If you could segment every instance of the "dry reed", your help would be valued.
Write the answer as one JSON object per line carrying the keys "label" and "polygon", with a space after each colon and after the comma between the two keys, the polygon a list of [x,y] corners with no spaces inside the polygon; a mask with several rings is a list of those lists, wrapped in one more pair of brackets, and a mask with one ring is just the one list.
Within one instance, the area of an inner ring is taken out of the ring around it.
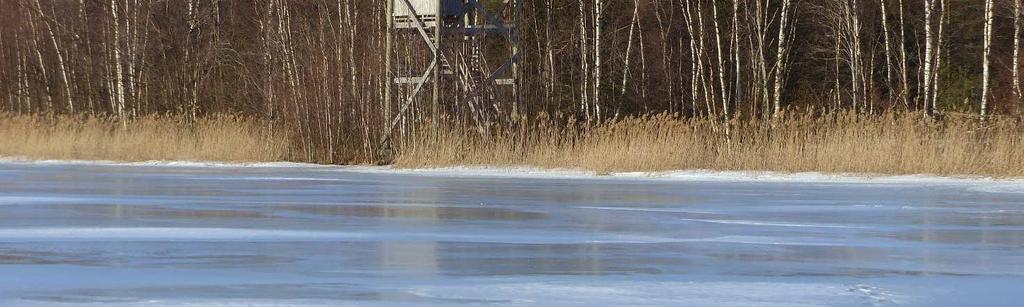
{"label": "dry reed", "polygon": [[[1013,119],[992,119],[983,123],[971,118],[949,118],[936,122],[916,113],[876,115],[799,113],[770,121],[732,121],[728,138],[723,123],[702,119],[681,119],[664,115],[630,118],[598,124],[588,124],[542,116],[512,130],[495,130],[482,135],[475,129],[456,124],[425,130],[439,133],[403,141],[391,161],[401,167],[432,167],[466,165],[588,169],[602,173],[628,171],[657,171],[693,169],[847,173],[971,175],[1005,177],[1024,177],[1024,125]],[[288,129],[269,129],[259,120],[230,116],[214,116],[200,119],[192,124],[180,117],[148,116],[122,123],[112,118],[78,117],[48,117],[0,114],[0,157],[24,157],[32,159],[70,159],[127,161],[172,160],[247,162],[293,160],[302,159],[297,140],[282,132]]]}
{"label": "dry reed", "polygon": [[67,159],[133,161],[162,160],[244,162],[279,161],[289,158],[289,139],[287,135],[268,129],[257,120],[233,116],[216,116],[199,119],[193,124],[181,117],[165,116],[149,116],[122,122],[111,118],[72,116],[46,117],[27,115],[0,114],[0,157],[21,157],[31,159]]}
{"label": "dry reed", "polygon": [[939,121],[926,119],[920,114],[857,115],[852,113],[824,115],[805,113],[801,115],[785,116],[767,123],[762,121],[735,121],[731,123],[731,135],[727,139],[723,123],[700,119],[678,119],[667,116],[629,118],[601,124],[587,125],[541,117],[526,128],[489,134],[486,138],[474,131],[455,127],[442,130],[438,136],[421,138],[400,149],[395,162],[402,167],[429,167],[463,165],[516,166],[587,169],[601,173],[625,171],[656,171],[694,169],[848,173],[1012,176],[1024,176],[1024,126],[1011,119],[991,119],[981,124],[977,119],[949,118]]}

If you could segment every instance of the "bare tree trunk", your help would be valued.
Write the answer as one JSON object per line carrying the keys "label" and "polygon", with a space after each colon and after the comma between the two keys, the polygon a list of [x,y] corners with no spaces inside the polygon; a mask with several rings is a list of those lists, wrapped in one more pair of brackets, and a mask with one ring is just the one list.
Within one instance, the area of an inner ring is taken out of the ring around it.
{"label": "bare tree trunk", "polygon": [[[682,93],[677,99],[675,89],[676,84],[675,79],[676,74],[672,72],[669,60],[669,33],[671,30],[666,24],[665,19],[661,11],[660,6],[655,5],[655,15],[659,28],[659,37],[661,44],[661,63],[662,71],[666,74],[668,79],[666,92],[668,97],[668,109],[670,113],[677,113],[677,109],[680,114],[685,104],[682,100]],[[682,69],[683,65],[679,65],[679,68]],[[679,104],[677,108],[675,103]]]}
{"label": "bare tree trunk", "polygon": [[14,112],[17,96],[12,86],[10,71],[11,69],[17,75],[17,68],[8,66],[14,61],[9,60],[7,52],[1,52],[4,51],[16,50],[8,45],[5,39],[5,32],[0,31],[0,58],[0,69],[8,73],[0,76],[0,88],[0,93],[6,94],[6,101],[8,104],[8,109],[4,110],[4,105],[0,104],[0,112],[6,111],[7,112]]}
{"label": "bare tree trunk", "polygon": [[196,34],[198,23],[197,12],[199,3],[195,0],[186,0],[186,21],[188,28],[185,39],[183,69],[182,76],[184,80],[183,89],[187,106],[188,120],[193,123],[197,120],[198,106],[198,82],[199,74],[197,69],[200,65],[197,60],[193,58],[192,46],[197,44],[193,39]]}
{"label": "bare tree trunk", "polygon": [[594,5],[593,28],[594,26],[594,49],[593,47],[594,58],[593,81],[594,79],[593,92],[594,112],[598,121],[602,121],[601,100],[602,70],[602,55],[603,17],[603,7],[604,5],[602,0],[595,0]]}
{"label": "bare tree trunk", "polygon": [[769,78],[767,58],[765,52],[768,47],[767,38],[768,34],[767,23],[767,2],[754,1],[753,32],[752,50],[753,56],[752,66],[754,83],[751,87],[752,97],[757,101],[756,106],[763,107],[761,114],[767,117],[771,111],[768,78]]}
{"label": "bare tree trunk", "polygon": [[[80,35],[80,39],[75,40],[76,47],[79,52],[84,53],[78,58],[79,63],[85,63],[80,65],[85,66],[89,65],[93,57],[90,36],[87,32]],[[86,5],[84,0],[78,0],[78,24],[83,27],[88,24],[86,10]],[[90,114],[96,114],[96,106],[92,96],[87,89],[84,94],[83,94],[88,105]],[[85,87],[89,88],[93,86],[92,79],[92,72],[83,68],[85,77]],[[76,38],[79,37],[76,33]],[[80,51],[84,49],[84,52]]]}
{"label": "bare tree trunk", "polygon": [[[32,112],[31,97],[30,93],[28,70],[27,55],[23,52],[23,48],[15,47],[18,51],[16,55],[17,59],[18,75],[19,82],[18,83],[17,93],[19,102],[18,112],[26,113],[27,112]],[[22,40],[19,40],[18,32],[15,32],[15,43],[16,45]]]}
{"label": "bare tree trunk", "polygon": [[110,0],[110,7],[113,25],[112,30],[113,37],[112,48],[113,49],[114,73],[113,82],[115,98],[114,97],[115,114],[121,119],[122,127],[126,129],[126,123],[125,104],[126,100],[125,95],[124,77],[121,52],[121,39],[120,18],[121,12],[117,0]]}
{"label": "bare tree trunk", "polygon": [[25,96],[24,91],[24,81],[25,79],[24,74],[22,51],[19,45],[19,36],[17,30],[12,34],[13,38],[10,45],[4,47],[11,48],[14,59],[13,58],[15,84],[11,96],[11,111],[18,113],[22,112],[23,101]]}
{"label": "bare tree trunk", "polygon": [[39,0],[34,1],[36,11],[43,21],[58,61],[58,68],[62,80],[67,111],[67,113],[74,113],[75,109],[70,88],[70,84],[67,70],[63,54],[62,49],[58,43],[56,36],[53,30],[52,17],[46,17],[41,5]]}
{"label": "bare tree trunk", "polygon": [[733,24],[732,35],[732,47],[734,66],[734,90],[734,96],[733,98],[736,102],[736,106],[738,109],[740,101],[743,101],[742,78],[741,72],[742,66],[740,47],[740,27],[739,20],[740,0],[733,0],[733,16],[732,20]]}
{"label": "bare tree trunk", "polygon": [[139,7],[138,0],[131,0],[131,2],[126,1],[125,10],[125,40],[126,48],[125,57],[127,61],[126,70],[126,86],[128,98],[126,101],[132,104],[125,106],[129,108],[129,115],[135,117],[139,101],[137,100],[138,92],[136,78],[137,74],[136,69],[136,62],[138,53],[138,13]]}
{"label": "bare tree trunk", "polygon": [[993,0],[985,0],[985,6],[983,58],[982,62],[983,72],[981,107],[980,113],[983,119],[988,115],[988,101],[990,90],[990,59],[992,39],[993,25],[994,20],[993,17]]}
{"label": "bare tree trunk", "polygon": [[922,107],[925,109],[927,114],[932,115],[934,110],[931,107],[929,101],[930,101],[932,76],[933,46],[932,19],[933,9],[935,0],[925,0],[925,13],[924,17],[925,21],[925,49],[924,64],[922,69],[923,73],[923,85],[922,89],[923,93]]}
{"label": "bare tree trunk", "polygon": [[546,16],[545,23],[545,38],[547,54],[548,74],[548,81],[545,85],[547,89],[545,96],[545,101],[551,101],[552,97],[554,93],[556,76],[556,67],[553,43],[551,30],[552,18],[551,12],[553,9],[552,4],[552,0],[545,0],[545,12]]}
{"label": "bare tree trunk", "polygon": [[630,67],[630,63],[634,42],[635,32],[639,16],[639,0],[634,0],[634,9],[630,24],[627,42],[627,45],[623,70],[622,84],[621,88],[620,95],[625,95],[627,87]]}
{"label": "bare tree trunk", "polygon": [[699,114],[697,110],[698,89],[702,73],[700,71],[702,64],[700,61],[700,54],[697,47],[696,34],[692,12],[689,0],[683,0],[684,15],[687,31],[689,35],[690,58],[691,70],[690,74],[691,78],[691,104],[693,117]]}
{"label": "bare tree trunk", "polygon": [[[714,68],[709,65],[705,65],[705,60],[710,63],[709,55],[706,49],[707,44],[706,41],[704,16],[703,1],[697,1],[697,5],[696,9],[697,15],[697,25],[698,41],[700,60],[700,70],[701,88],[704,93],[705,108],[707,109],[707,117],[712,120],[710,124],[716,125],[713,119],[717,117],[714,106],[716,104],[716,94],[714,82]],[[704,73],[707,66],[708,73]]]}
{"label": "bare tree trunk", "polygon": [[834,83],[835,105],[834,109],[839,109],[842,104],[842,92],[841,73],[842,55],[841,57],[842,34],[837,30],[835,36],[834,47],[833,52],[835,59],[835,64],[834,71],[835,69]]}
{"label": "bare tree trunk", "polygon": [[887,12],[887,5],[885,0],[880,0],[880,4],[882,24],[882,29],[884,41],[884,48],[886,79],[886,85],[888,92],[888,98],[891,104],[893,97],[892,72],[892,58],[890,34]]}
{"label": "bare tree trunk", "polygon": [[[835,21],[835,34],[836,38],[835,53],[836,58],[843,58],[849,68],[850,84],[850,93],[852,108],[859,113],[870,103],[865,102],[868,82],[862,57],[861,46],[859,11],[858,3],[854,0],[839,0],[832,3],[836,7],[829,9],[836,12],[832,17]],[[839,82],[839,73],[840,69],[837,62],[837,85]],[[841,93],[837,87],[837,99],[841,99]]]}
{"label": "bare tree trunk", "polygon": [[1017,112],[1020,113],[1022,104],[1024,101],[1024,94],[1022,94],[1020,80],[1020,37],[1022,28],[1021,15],[1021,0],[1013,0],[1013,16],[1014,24],[1012,64],[1012,78],[1013,88],[1017,101]]}
{"label": "bare tree trunk", "polygon": [[937,104],[939,91],[939,83],[941,71],[943,49],[944,43],[944,27],[947,21],[948,0],[939,0],[941,9],[939,20],[938,30],[936,34],[936,40],[933,66],[931,77],[932,76],[930,92],[931,101],[930,102],[932,111],[940,114],[940,111]]}
{"label": "bare tree trunk", "polygon": [[906,52],[906,38],[903,0],[898,0],[899,24],[899,33],[898,40],[900,57],[899,64],[899,70],[901,86],[900,89],[900,97],[905,108],[910,109],[909,94],[910,92],[909,85],[908,60]]}
{"label": "bare tree trunk", "polygon": [[392,49],[394,45],[393,39],[394,31],[394,19],[393,15],[394,5],[394,0],[387,0],[386,11],[383,16],[386,19],[384,32],[385,38],[385,53],[384,58],[385,66],[385,70],[383,74],[385,88],[384,92],[382,113],[383,115],[383,124],[380,133],[383,139],[389,138],[391,133],[391,129],[388,124],[393,122],[392,105],[392,95],[394,90],[392,85],[393,81],[392,76],[392,61]]}
{"label": "bare tree trunk", "polygon": [[644,33],[642,25],[639,25],[638,27],[640,55],[640,68],[641,72],[640,87],[640,96],[643,101],[644,111],[645,113],[649,111],[649,106],[647,97],[648,81],[647,83],[648,78],[647,61],[647,53],[646,53]]}
{"label": "bare tree trunk", "polygon": [[142,2],[135,0],[134,3],[135,8],[133,14],[133,36],[132,59],[133,72],[131,78],[133,109],[133,116],[143,113],[148,113],[151,107],[150,100],[146,97],[148,88],[145,81],[147,70],[146,60],[148,48],[147,48],[151,25],[149,1]]}
{"label": "bare tree trunk", "polygon": [[[359,11],[353,8],[351,0],[339,0],[339,11],[344,12],[348,43],[347,54],[349,81],[350,93],[353,105],[352,112],[359,114],[359,123],[363,147],[364,160],[371,156],[373,148],[371,146],[373,143],[371,139],[368,120],[366,117],[369,112],[363,93],[359,89],[359,76],[357,71],[355,58],[356,54],[357,34],[357,20],[359,20]],[[342,23],[339,22],[339,32],[343,31]],[[344,1],[344,6],[341,7],[340,1]],[[339,86],[344,83],[339,82]]]}
{"label": "bare tree trunk", "polygon": [[728,90],[725,79],[725,61],[722,44],[721,33],[721,28],[719,22],[718,9],[717,5],[712,5],[715,36],[715,42],[717,54],[717,64],[719,84],[721,96],[721,100],[723,116],[723,120],[726,126],[726,136],[728,140],[731,131],[729,127],[730,114],[728,104],[730,99]]}
{"label": "bare tree trunk", "polygon": [[865,71],[863,46],[861,34],[862,36],[861,22],[859,18],[859,13],[860,7],[857,0],[851,0],[851,4],[849,11],[851,22],[852,50],[854,61],[854,70],[856,71],[857,79],[860,83],[855,88],[859,90],[858,95],[861,100],[856,102],[861,105],[861,109],[871,104],[868,94],[868,84],[871,76],[869,71]]}
{"label": "bare tree trunk", "polygon": [[591,112],[589,93],[590,86],[589,81],[590,75],[587,36],[588,28],[586,20],[586,12],[585,8],[586,4],[584,0],[579,0],[580,25],[580,36],[579,41],[581,68],[582,68],[581,77],[581,107],[584,110],[587,122],[589,123],[594,115]]}
{"label": "bare tree trunk", "polygon": [[788,22],[791,0],[782,0],[781,16],[778,36],[776,62],[776,68],[774,88],[774,102],[773,100],[774,109],[773,116],[778,116],[781,112],[782,107],[781,102],[783,84],[785,80],[785,76],[787,71],[786,62],[787,49],[788,41],[786,36],[788,29]]}
{"label": "bare tree trunk", "polygon": [[[31,15],[29,15],[28,22],[32,37],[30,42],[35,53],[37,62],[44,87],[45,92],[46,104],[45,103],[47,113],[55,113],[53,103],[53,99],[46,67],[44,61],[41,48],[38,40],[41,35],[38,31]],[[45,17],[40,15],[40,19]]]}

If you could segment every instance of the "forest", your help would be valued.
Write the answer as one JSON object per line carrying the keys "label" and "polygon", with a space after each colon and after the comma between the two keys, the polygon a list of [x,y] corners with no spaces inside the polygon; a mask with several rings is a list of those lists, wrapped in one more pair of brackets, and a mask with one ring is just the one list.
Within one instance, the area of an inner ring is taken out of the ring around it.
{"label": "forest", "polygon": [[[1024,175],[1024,133],[1020,66],[1022,0],[543,0],[480,1],[491,13],[510,20],[518,43],[512,98],[495,91],[473,99],[451,87],[436,105],[419,99],[406,106],[392,81],[400,72],[389,62],[421,63],[428,59],[414,51],[415,41],[389,53],[387,44],[417,36],[392,29],[386,0],[0,0],[0,156],[41,156],[49,158],[287,160],[333,164],[374,163],[425,166],[468,164],[590,168],[602,171],[682,169],[687,168],[804,171]],[[132,156],[123,153],[171,138],[210,153],[221,143],[239,156],[205,155],[163,156],[167,149]],[[104,142],[105,136],[119,137],[117,147]]]}

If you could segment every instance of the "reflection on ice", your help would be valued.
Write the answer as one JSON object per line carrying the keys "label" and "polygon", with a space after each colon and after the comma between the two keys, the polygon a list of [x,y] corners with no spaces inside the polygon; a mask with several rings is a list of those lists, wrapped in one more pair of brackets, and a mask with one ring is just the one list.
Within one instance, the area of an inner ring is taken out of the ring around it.
{"label": "reflection on ice", "polygon": [[280,209],[320,215],[362,217],[391,218],[451,219],[476,220],[520,220],[541,219],[545,217],[543,213],[513,210],[501,208],[488,208],[483,206],[473,207],[418,206],[367,205],[285,205],[279,207]]}
{"label": "reflection on ice", "polygon": [[53,208],[64,208],[70,211],[91,215],[110,216],[129,219],[134,218],[159,218],[170,219],[174,218],[187,219],[227,219],[232,218],[236,219],[243,218],[247,219],[260,218],[266,218],[271,217],[264,213],[239,209],[228,210],[208,209],[183,209],[154,206],[99,205],[80,204],[82,205],[50,206]]}
{"label": "reflection on ice", "polygon": [[117,241],[169,242],[228,241],[256,242],[271,241],[303,241],[307,242],[324,241],[411,241],[540,244],[612,243],[629,244],[701,241],[715,242],[719,239],[679,239],[641,235],[562,232],[554,236],[546,237],[544,232],[527,230],[517,233],[502,233],[483,230],[477,233],[409,232],[399,232],[388,230],[361,232],[335,231],[274,230],[266,229],[226,228],[174,228],[130,227],[128,228],[20,228],[0,229],[0,243],[23,242],[67,242],[90,241],[110,242]]}
{"label": "reflection on ice", "polygon": [[120,165],[0,164],[0,306],[103,305],[377,305],[678,305],[778,306],[995,305],[1024,299],[1019,287],[1024,278],[1024,188],[1019,183],[941,180],[847,181],[781,180],[764,182],[689,175],[679,180],[552,178],[504,176],[450,176],[434,173],[296,166],[240,167],[187,164],[176,166]]}

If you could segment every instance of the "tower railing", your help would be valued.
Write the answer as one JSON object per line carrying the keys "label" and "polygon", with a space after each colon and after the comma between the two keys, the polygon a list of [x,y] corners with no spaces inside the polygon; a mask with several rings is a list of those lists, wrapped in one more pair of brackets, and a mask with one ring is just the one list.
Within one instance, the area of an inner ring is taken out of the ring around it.
{"label": "tower railing", "polygon": [[[499,110],[498,96],[506,96],[511,103],[511,115],[515,116],[518,111],[517,83],[519,54],[518,39],[515,26],[518,15],[518,0],[502,0],[499,15],[494,15],[477,0],[386,0],[388,7],[389,17],[387,22],[386,59],[387,82],[385,91],[387,107],[396,106],[397,113],[391,114],[381,146],[388,146],[397,125],[405,122],[416,102],[429,98],[431,121],[436,124],[444,107],[467,106],[474,115],[473,120],[480,130],[491,123],[487,116],[481,116],[485,105],[490,101],[488,110]],[[495,56],[494,48],[484,48],[482,37],[499,36],[507,49],[503,53],[509,56]],[[430,61],[423,67],[423,61],[410,61],[418,56]],[[494,70],[488,64],[500,63]]]}

